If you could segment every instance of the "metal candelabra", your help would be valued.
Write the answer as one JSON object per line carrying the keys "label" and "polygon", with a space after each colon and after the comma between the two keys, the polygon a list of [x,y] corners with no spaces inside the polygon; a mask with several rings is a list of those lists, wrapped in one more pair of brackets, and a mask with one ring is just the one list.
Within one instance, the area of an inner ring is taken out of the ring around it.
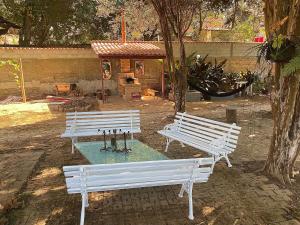
{"label": "metal candelabra", "polygon": [[[108,151],[119,152],[123,152],[127,154],[128,153],[132,151],[132,149],[131,148],[127,148],[127,134],[129,134],[129,131],[125,132],[123,132],[124,148],[122,149],[118,149],[117,144],[117,129],[113,129],[111,134],[111,130],[108,130],[108,134],[110,135],[113,134],[113,137],[111,139],[111,147],[108,147],[107,144],[106,136],[106,132],[104,129],[103,134],[104,147],[99,149],[101,150],[99,151]],[[122,129],[119,129],[119,133],[121,134],[122,133]],[[102,129],[98,129],[98,132],[102,131],[100,130]]]}

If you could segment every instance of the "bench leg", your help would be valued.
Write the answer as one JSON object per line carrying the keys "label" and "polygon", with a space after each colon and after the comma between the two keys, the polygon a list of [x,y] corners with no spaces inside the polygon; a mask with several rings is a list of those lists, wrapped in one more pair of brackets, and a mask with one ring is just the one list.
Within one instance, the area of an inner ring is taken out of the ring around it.
{"label": "bench leg", "polygon": [[189,183],[182,184],[181,190],[180,191],[178,195],[179,197],[183,197],[184,192],[185,190],[188,194],[189,202],[189,216],[188,216],[190,220],[193,220],[194,219],[193,212],[193,203],[192,196],[193,182],[189,182]]}
{"label": "bench leg", "polygon": [[191,181],[188,186],[188,190],[189,204],[189,218],[190,220],[194,220],[193,209],[193,205],[192,194],[193,184]]}
{"label": "bench leg", "polygon": [[79,138],[76,137],[72,138],[72,153],[73,155],[75,151],[75,147],[74,144],[77,143],[78,139]]}
{"label": "bench leg", "polygon": [[80,221],[80,225],[84,225],[85,215],[85,208],[88,207],[88,195],[86,194],[82,194],[82,203],[81,214]]}
{"label": "bench leg", "polygon": [[166,145],[165,152],[167,152],[169,145],[173,140],[169,138],[167,138],[166,141]]}
{"label": "bench leg", "polygon": [[74,154],[74,139],[72,137],[72,154]]}
{"label": "bench leg", "polygon": [[181,190],[180,191],[178,195],[181,199],[182,198],[185,190],[186,190],[186,184],[182,184]]}
{"label": "bench leg", "polygon": [[226,159],[228,167],[232,167],[232,164],[230,162],[227,154],[225,154],[224,158]]}
{"label": "bench leg", "polygon": [[84,201],[82,203],[81,214],[80,221],[80,225],[84,225],[85,214],[85,210]]}
{"label": "bench leg", "polygon": [[214,158],[214,163],[212,165],[212,172],[213,170],[215,165],[220,159],[225,158],[225,159],[227,163],[228,167],[232,167],[232,164],[231,164],[227,154],[223,154],[219,156],[213,156]]}
{"label": "bench leg", "polygon": [[216,156],[213,156],[214,160],[214,161],[211,167],[211,175],[213,173],[214,167],[217,161]]}

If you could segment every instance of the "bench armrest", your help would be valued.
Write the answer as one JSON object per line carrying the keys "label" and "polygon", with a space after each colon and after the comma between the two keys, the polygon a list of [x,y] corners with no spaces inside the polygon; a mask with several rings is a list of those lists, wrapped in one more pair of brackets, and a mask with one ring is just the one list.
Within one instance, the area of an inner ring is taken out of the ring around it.
{"label": "bench armrest", "polygon": [[177,130],[178,128],[177,124],[175,123],[171,123],[173,124],[167,124],[164,128],[164,130]]}

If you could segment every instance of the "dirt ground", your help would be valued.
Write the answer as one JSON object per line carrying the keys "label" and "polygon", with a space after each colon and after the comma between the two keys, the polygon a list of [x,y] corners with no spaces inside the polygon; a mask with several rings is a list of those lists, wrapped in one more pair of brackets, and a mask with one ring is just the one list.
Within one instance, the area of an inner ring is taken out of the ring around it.
{"label": "dirt ground", "polygon": [[[195,185],[193,195],[194,202],[195,220],[191,221],[187,219],[187,197],[181,199],[177,197],[180,187],[174,186],[136,189],[90,194],[90,206],[87,211],[85,224],[125,225],[130,224],[168,224],[172,225],[195,224],[288,224],[300,224],[300,178],[296,179],[295,184],[291,187],[284,187],[262,175],[260,171],[267,154],[272,131],[272,122],[269,102],[266,97],[257,97],[250,99],[237,99],[233,101],[187,103],[187,112],[193,114],[225,122],[225,108],[229,105],[238,106],[238,114],[239,124],[242,128],[237,149],[230,157],[234,168],[227,168],[224,162],[218,163],[213,174],[207,183]],[[37,159],[30,176],[19,166],[9,167],[12,174],[18,174],[25,178],[15,197],[19,200],[17,205],[6,212],[1,221],[13,225],[30,225],[79,224],[81,201],[80,195],[67,195],[64,178],[61,166],[68,165],[89,164],[78,152],[71,154],[71,140],[60,138],[60,134],[64,132],[65,122],[64,113],[51,113],[45,103],[26,103],[0,106],[0,161],[9,154],[12,156],[42,152],[42,156]],[[182,148],[178,143],[172,143],[167,153],[163,152],[165,141],[156,131],[161,129],[167,124],[172,122],[173,106],[171,102],[159,99],[131,102],[124,102],[119,99],[111,99],[109,103],[101,106],[101,110],[134,109],[141,109],[142,133],[136,138],[173,159],[178,158],[203,157],[204,153],[189,147]],[[1,184],[10,178],[0,171]],[[10,171],[5,166],[4,170]]]}

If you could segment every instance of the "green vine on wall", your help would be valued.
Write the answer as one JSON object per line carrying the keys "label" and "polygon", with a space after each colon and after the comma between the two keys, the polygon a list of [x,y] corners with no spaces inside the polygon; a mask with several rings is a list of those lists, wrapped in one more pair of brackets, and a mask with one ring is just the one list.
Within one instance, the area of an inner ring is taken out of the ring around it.
{"label": "green vine on wall", "polygon": [[12,68],[9,73],[13,76],[15,81],[17,84],[18,88],[22,89],[21,88],[21,78],[20,74],[21,72],[21,68],[20,63],[16,60],[0,60],[0,68],[6,66],[8,66]]}

